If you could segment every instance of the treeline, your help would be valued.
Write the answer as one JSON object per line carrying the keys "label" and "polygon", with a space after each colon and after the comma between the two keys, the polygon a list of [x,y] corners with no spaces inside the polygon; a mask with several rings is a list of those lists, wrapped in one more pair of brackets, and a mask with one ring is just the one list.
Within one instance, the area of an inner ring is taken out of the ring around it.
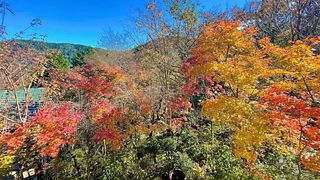
{"label": "treeline", "polygon": [[55,54],[57,54],[57,58],[61,60],[62,58],[66,59],[71,67],[77,66],[83,64],[83,60],[85,56],[94,54],[95,49],[92,47],[88,47],[88,46],[72,44],[64,43],[50,43],[41,41],[29,40],[21,40],[17,41],[23,46],[25,46],[41,51],[55,51]]}

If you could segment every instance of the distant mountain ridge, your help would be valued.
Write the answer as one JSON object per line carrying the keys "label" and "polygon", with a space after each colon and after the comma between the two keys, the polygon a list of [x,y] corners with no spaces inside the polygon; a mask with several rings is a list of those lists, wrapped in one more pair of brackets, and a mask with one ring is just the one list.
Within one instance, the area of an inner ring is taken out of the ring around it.
{"label": "distant mountain ridge", "polygon": [[25,40],[19,40],[19,42],[23,43],[23,44],[34,48],[38,50],[47,50],[54,49],[59,51],[69,60],[71,60],[77,53],[81,52],[86,51],[89,49],[98,49],[100,48],[95,48],[88,46],[76,44],[66,43],[56,43],[39,41]]}

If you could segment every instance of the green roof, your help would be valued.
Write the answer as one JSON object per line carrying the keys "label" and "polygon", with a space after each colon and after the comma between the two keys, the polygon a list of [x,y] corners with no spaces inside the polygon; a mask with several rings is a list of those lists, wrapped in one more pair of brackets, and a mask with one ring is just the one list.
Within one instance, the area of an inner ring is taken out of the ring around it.
{"label": "green roof", "polygon": [[[0,100],[1,106],[4,106],[4,104],[8,104],[8,101],[10,105],[14,105],[16,103],[15,100],[14,95],[12,91],[4,90],[0,90]],[[44,88],[31,88],[29,92],[29,97],[32,97],[32,99],[28,100],[34,103],[39,102],[43,102],[44,92]],[[17,94],[19,103],[25,102],[26,100],[25,94],[24,90],[17,90]]]}

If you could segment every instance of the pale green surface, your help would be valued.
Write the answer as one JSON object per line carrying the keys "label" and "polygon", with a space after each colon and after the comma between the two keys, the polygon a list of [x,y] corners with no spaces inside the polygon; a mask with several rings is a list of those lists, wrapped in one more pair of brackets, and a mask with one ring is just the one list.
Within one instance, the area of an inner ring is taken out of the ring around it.
{"label": "pale green surface", "polygon": [[[8,103],[9,100],[10,105],[12,105],[16,103],[14,97],[13,92],[10,92],[9,90],[9,94],[7,90],[0,90],[0,100],[1,106]],[[32,95],[32,102],[42,102],[43,100],[44,89],[42,88],[31,88],[29,92],[30,95]],[[19,103],[23,102],[26,100],[25,97],[25,92],[22,90],[18,90],[17,93]]]}

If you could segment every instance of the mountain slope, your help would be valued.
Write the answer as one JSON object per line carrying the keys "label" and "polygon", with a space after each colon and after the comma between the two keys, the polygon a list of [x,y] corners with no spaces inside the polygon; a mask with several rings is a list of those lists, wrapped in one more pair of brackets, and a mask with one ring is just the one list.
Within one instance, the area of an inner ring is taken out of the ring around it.
{"label": "mountain slope", "polygon": [[88,46],[75,44],[65,43],[54,43],[38,41],[22,40],[20,42],[25,45],[30,46],[36,49],[41,50],[47,50],[54,49],[59,51],[69,60],[71,60],[73,56],[80,52],[86,51],[89,49],[95,49],[95,48]]}

